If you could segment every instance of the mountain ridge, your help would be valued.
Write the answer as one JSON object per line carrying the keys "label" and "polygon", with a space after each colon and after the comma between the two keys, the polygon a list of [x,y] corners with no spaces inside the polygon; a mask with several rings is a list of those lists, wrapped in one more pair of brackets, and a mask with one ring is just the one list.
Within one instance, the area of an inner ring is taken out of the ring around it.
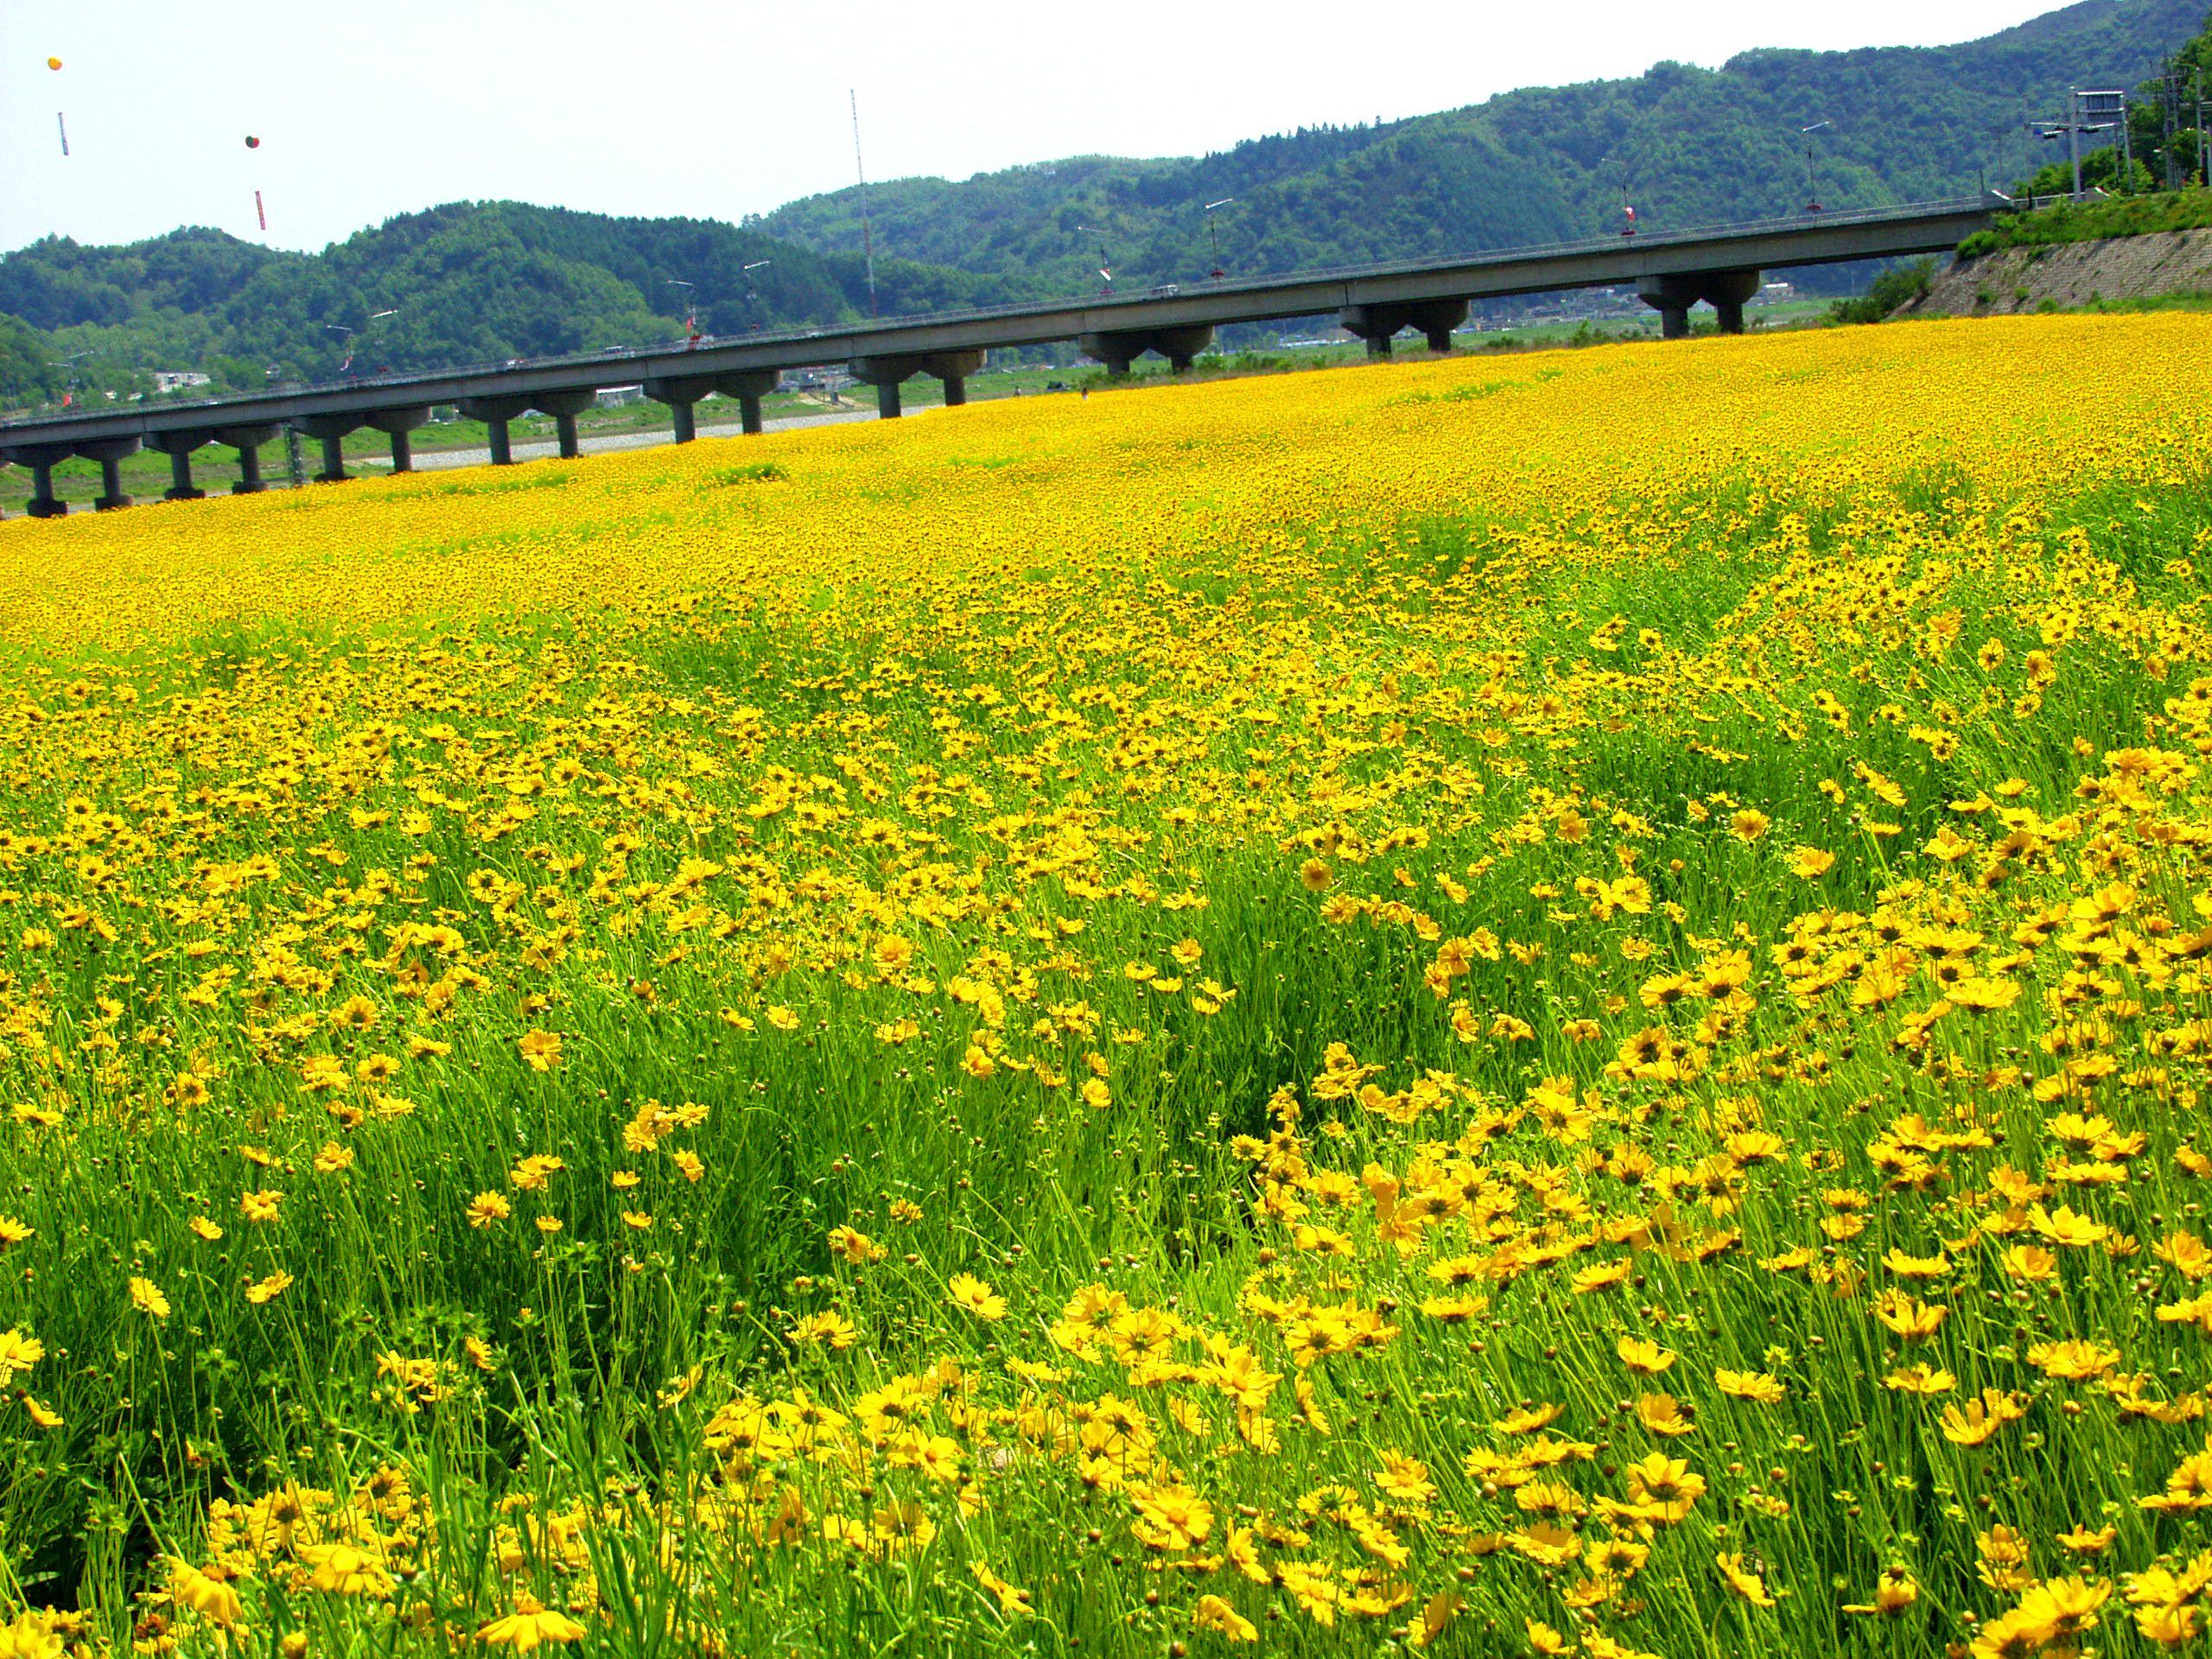
{"label": "mountain ridge", "polygon": [[[117,248],[50,238],[0,257],[0,400],[53,398],[69,380],[85,391],[145,390],[151,368],[201,370],[226,391],[364,365],[410,369],[666,340],[688,321],[714,334],[1079,293],[1098,286],[1102,265],[1127,286],[1199,279],[1218,264],[1240,276],[1478,251],[1601,233],[1619,226],[1624,194],[1643,227],[1665,229],[1802,211],[1809,190],[1827,207],[1872,206],[1959,194],[2030,173],[2040,158],[2025,121],[2056,109],[2068,83],[2132,86],[2200,27],[2202,0],[2081,0],[1977,40],[1939,48],[1749,48],[1713,70],[1665,60],[1633,77],[1516,89],[1460,108],[1364,126],[1300,127],[1195,158],[1063,157],[953,180],[917,176],[869,186],[874,293],[862,254],[858,187],[805,198],[742,221],[627,218],[505,201],[449,203],[391,219],[313,254],[277,251],[199,227]],[[1799,128],[1823,120],[1808,182]],[[1235,198],[1209,222],[1205,203]]]}
{"label": "mountain ridge", "polygon": [[[2059,107],[2068,83],[2133,86],[2204,22],[2201,0],[2079,0],[1975,41],[1939,48],[1751,48],[1713,71],[1664,60],[1636,77],[1517,89],[1467,106],[1362,129],[1319,129],[1254,139],[1203,158],[1070,158],[950,180],[890,181],[868,188],[877,245],[932,264],[973,270],[1019,257],[1025,270],[1073,282],[1096,259],[1099,229],[1116,276],[1137,283],[1190,279],[1212,267],[1215,234],[1229,270],[1274,275],[1304,265],[1468,251],[1603,232],[1622,222],[1620,160],[1640,225],[1656,229],[1802,210],[1807,185],[1799,128],[1825,118],[1835,124],[1815,140],[1817,197],[1829,207],[1860,207],[1963,193],[2030,174],[2041,158],[2024,124]],[[858,242],[857,190],[851,188],[791,202],[747,225],[806,248]],[[1274,165],[1285,145],[1327,133],[1338,152],[1307,168]],[[1201,204],[1229,193],[1240,199],[1216,226],[1205,226]],[[1325,239],[1305,229],[1318,221],[1332,227]]]}

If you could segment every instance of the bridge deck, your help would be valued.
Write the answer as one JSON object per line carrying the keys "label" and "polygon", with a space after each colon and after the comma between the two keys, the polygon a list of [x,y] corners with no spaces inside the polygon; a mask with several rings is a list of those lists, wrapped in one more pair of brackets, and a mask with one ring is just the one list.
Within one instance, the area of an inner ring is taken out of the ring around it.
{"label": "bridge deck", "polygon": [[1454,257],[1332,269],[1281,276],[1224,280],[1068,301],[1024,304],[522,363],[389,375],[237,397],[149,404],[118,410],[0,423],[0,448],[96,442],[105,439],[347,415],[462,400],[580,391],[653,378],[787,370],[875,357],[959,352],[1052,342],[1085,334],[1211,326],[1319,315],[1344,308],[1440,299],[1476,299],[1635,283],[1648,276],[1840,262],[1948,250],[2012,203],[1992,196],[1671,232],[1650,232]]}

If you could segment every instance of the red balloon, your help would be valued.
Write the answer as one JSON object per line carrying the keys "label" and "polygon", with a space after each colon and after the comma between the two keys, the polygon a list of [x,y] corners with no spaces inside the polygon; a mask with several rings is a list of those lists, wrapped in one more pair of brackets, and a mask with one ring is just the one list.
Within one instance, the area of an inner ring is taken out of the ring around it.
{"label": "red balloon", "polygon": [[257,137],[252,136],[247,136],[245,140],[245,146],[250,149],[257,149],[261,143]]}

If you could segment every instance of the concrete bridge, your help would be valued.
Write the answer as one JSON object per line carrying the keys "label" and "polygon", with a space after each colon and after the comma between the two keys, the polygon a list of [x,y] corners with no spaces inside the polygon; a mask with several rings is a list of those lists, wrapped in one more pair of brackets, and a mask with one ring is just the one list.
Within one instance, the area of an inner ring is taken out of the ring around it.
{"label": "concrete bridge", "polygon": [[102,464],[102,510],[131,505],[120,488],[119,461],[144,446],[169,454],[174,473],[165,499],[195,499],[191,456],[211,443],[238,448],[244,475],[234,492],[261,491],[257,449],[287,425],[322,443],[321,482],[344,480],[342,439],[364,426],[389,435],[395,472],[410,470],[410,434],[442,404],[487,423],[493,464],[511,463],[508,423],[529,410],[555,416],[563,457],[578,454],[575,417],[605,385],[637,384],[671,409],[677,442],[695,437],[694,404],[714,391],[738,399],[745,432],[761,430],[761,400],[785,370],[837,364],[877,390],[881,416],[899,416],[900,383],[924,373],[942,379],[948,406],[965,402],[965,382],[989,349],[1071,340],[1116,375],[1148,351],[1181,370],[1210,345],[1218,325],[1332,314],[1378,358],[1409,327],[1442,353],[1474,300],[1632,283],[1672,340],[1688,334],[1689,308],[1701,299],[1713,305],[1722,333],[1742,332],[1744,302],[1758,291],[1764,270],[1947,251],[2015,204],[1991,194],[1886,209],[1815,213],[1706,230],[1620,236],[1450,258],[1335,269],[1289,276],[1164,285],[1147,290],[491,366],[395,375],[248,396],[154,404],[0,424],[0,457],[30,468],[35,485],[28,512],[41,518],[67,512],[52,493],[51,467],[73,456]]}

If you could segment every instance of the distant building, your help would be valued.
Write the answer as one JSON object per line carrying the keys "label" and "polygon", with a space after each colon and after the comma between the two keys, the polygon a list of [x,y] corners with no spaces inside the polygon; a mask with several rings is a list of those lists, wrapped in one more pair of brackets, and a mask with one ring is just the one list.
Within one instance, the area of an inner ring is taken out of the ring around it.
{"label": "distant building", "polygon": [[211,385],[211,377],[207,372],[155,372],[153,378],[157,392],[165,393]]}
{"label": "distant building", "polygon": [[620,407],[643,402],[645,395],[642,384],[601,389],[596,395],[597,404],[602,408]]}

